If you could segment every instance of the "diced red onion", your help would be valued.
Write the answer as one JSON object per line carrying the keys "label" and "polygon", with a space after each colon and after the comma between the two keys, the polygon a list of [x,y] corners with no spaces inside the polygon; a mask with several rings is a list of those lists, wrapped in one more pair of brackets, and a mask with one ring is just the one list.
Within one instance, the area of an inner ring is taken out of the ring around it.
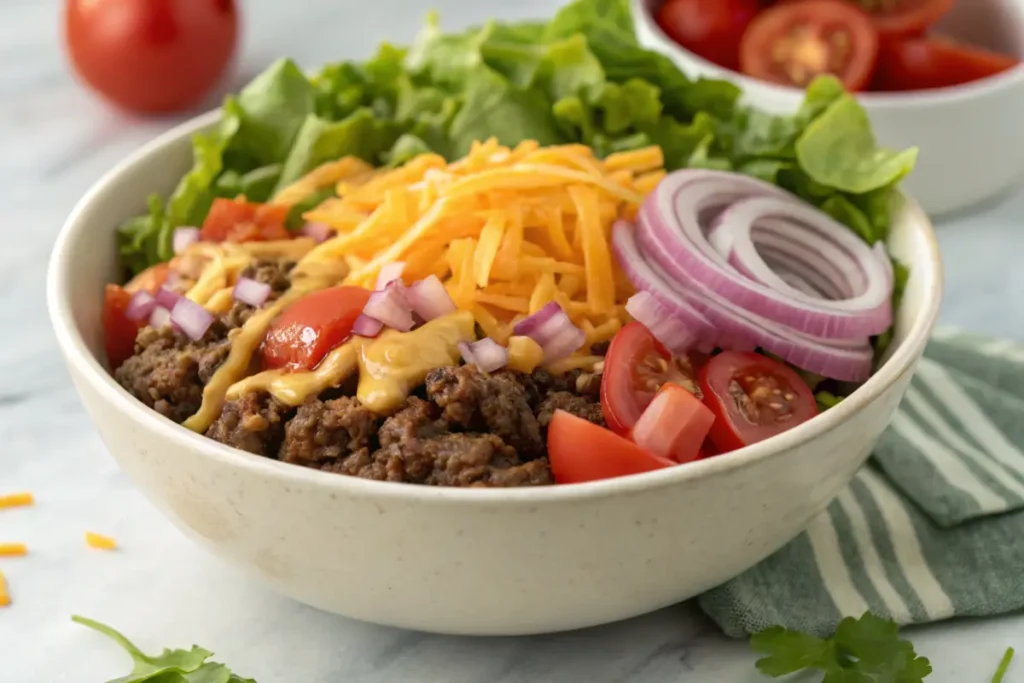
{"label": "diced red onion", "polygon": [[149,325],[154,328],[157,329],[161,328],[172,323],[171,316],[171,312],[165,308],[157,306],[152,312],[149,318]]}
{"label": "diced red onion", "polygon": [[[832,218],[768,183],[737,174],[685,169],[671,174],[649,195],[640,212],[638,226],[640,247],[661,265],[668,274],[686,288],[699,285],[716,292],[730,302],[790,328],[816,337],[839,338],[865,337],[883,332],[891,325],[891,279],[886,280],[884,267],[870,247]],[[766,234],[780,239],[773,244],[777,247],[798,243],[793,256],[812,248],[837,282],[847,281],[856,288],[850,297],[839,301],[815,297],[790,287],[768,268],[757,249],[757,242]],[[718,250],[727,250],[753,278],[734,268]],[[707,216],[716,213],[715,244],[709,242]]]}
{"label": "diced red onion", "polygon": [[476,359],[471,346],[468,342],[462,341],[457,344],[457,347],[464,361],[468,365],[476,365]]}
{"label": "diced red onion", "polygon": [[671,310],[650,293],[641,290],[632,296],[626,303],[626,310],[633,318],[647,327],[651,334],[675,355],[682,355],[693,348],[702,347],[709,351],[711,350],[690,327]]}
{"label": "diced red onion", "polygon": [[161,286],[157,291],[155,295],[155,299],[158,306],[165,308],[169,311],[173,309],[176,303],[183,298],[181,294],[170,289],[166,286]]}
{"label": "diced red onion", "polygon": [[379,335],[383,327],[383,323],[362,313],[356,319],[353,325],[352,333],[358,336],[373,338]]}
{"label": "diced red onion", "polygon": [[456,306],[446,289],[437,276],[432,274],[426,278],[415,283],[406,290],[406,294],[413,311],[425,321],[432,320],[436,318],[456,311]]}
{"label": "diced red onion", "polygon": [[175,254],[181,254],[194,244],[199,241],[200,236],[200,232],[199,228],[193,227],[179,227],[174,230],[172,238],[172,245]]}
{"label": "diced red onion", "polygon": [[486,337],[471,344],[469,350],[474,362],[481,371],[488,372],[492,372],[501,368],[508,364],[509,356],[508,350],[489,337]]}
{"label": "diced red onion", "polygon": [[125,310],[125,315],[130,319],[136,321],[140,321],[150,317],[157,305],[155,297],[145,290],[139,290],[132,295]]}
{"label": "diced red onion", "polygon": [[300,233],[305,236],[311,238],[318,243],[322,243],[332,236],[333,232],[333,228],[327,224],[316,222],[307,222],[300,228]]}
{"label": "diced red onion", "polygon": [[271,293],[271,286],[267,283],[260,282],[254,279],[246,277],[240,277],[235,286],[232,293],[234,299],[257,308],[263,305],[269,297]]}
{"label": "diced red onion", "polygon": [[183,296],[174,306],[171,312],[171,321],[177,325],[188,337],[195,341],[201,340],[215,319],[213,315],[199,304]]}
{"label": "diced red onion", "polygon": [[400,278],[404,270],[405,266],[405,262],[392,262],[381,267],[375,287],[376,290],[382,290],[390,283]]}
{"label": "diced red onion", "polygon": [[383,290],[373,292],[362,313],[376,320],[393,329],[403,332],[411,330],[414,325],[412,314],[400,290],[394,286],[386,286]]}
{"label": "diced red onion", "polygon": [[550,302],[539,311],[516,324],[513,331],[517,335],[529,336],[543,348],[545,362],[549,363],[570,356],[582,347],[586,340],[586,334],[572,323],[569,317],[556,302]]}

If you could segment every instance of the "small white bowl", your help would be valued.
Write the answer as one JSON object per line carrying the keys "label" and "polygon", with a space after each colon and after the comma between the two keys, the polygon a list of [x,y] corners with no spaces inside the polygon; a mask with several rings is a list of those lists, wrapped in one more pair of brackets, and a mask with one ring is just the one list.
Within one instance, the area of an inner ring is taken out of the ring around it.
{"label": "small white bowl", "polygon": [[[1019,66],[995,77],[955,88],[907,93],[863,93],[857,97],[866,109],[880,143],[891,148],[919,147],[918,164],[903,186],[933,216],[967,208],[1002,194],[1024,176],[1024,66]],[[687,75],[729,79],[743,89],[746,102],[773,113],[795,112],[803,97],[802,91],[753,79],[711,63],[673,42],[654,21],[654,11],[664,0],[632,0],[638,39],[643,46],[668,55]],[[945,35],[987,45],[1013,55],[1024,55],[1024,3],[1020,0],[961,0],[936,29]]]}
{"label": "small white bowl", "polygon": [[190,165],[192,134],[210,128],[217,116],[211,112],[157,139],[101,178],[72,211],[55,244],[48,275],[48,306],[59,345],[88,414],[119,465],[154,505],[198,543],[282,593],[319,608],[365,621],[432,632],[482,635],[543,633],[585,627],[631,617],[688,599],[744,571],[792,539],[844,487],[868,455],[899,404],[939,311],[942,266],[928,217],[910,200],[895,215],[890,249],[911,268],[911,279],[897,321],[897,341],[889,361],[860,389],[831,411],[775,438],[723,456],[647,474],[588,484],[504,490],[450,489],[365,480],[312,470],[238,451],[174,424],[131,397],[103,368],[103,285],[117,277],[114,226],[143,210],[147,192],[168,193]]}

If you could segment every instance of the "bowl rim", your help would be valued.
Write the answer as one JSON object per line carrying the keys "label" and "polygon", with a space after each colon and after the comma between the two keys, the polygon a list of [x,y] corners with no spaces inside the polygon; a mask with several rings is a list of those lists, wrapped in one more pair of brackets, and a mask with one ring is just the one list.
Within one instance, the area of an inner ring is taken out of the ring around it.
{"label": "bowl rim", "polygon": [[[1024,59],[1015,66],[1003,72],[961,85],[925,90],[901,92],[857,92],[854,97],[863,105],[877,111],[957,103],[987,95],[1013,85],[1024,82]],[[663,44],[663,49],[671,50],[715,77],[731,81],[742,88],[745,94],[750,88],[759,89],[778,97],[791,98],[795,105],[802,101],[804,91],[798,88],[773,83],[754,78],[711,62],[677,43],[663,31],[653,16],[648,0],[632,0],[632,12],[637,30],[641,27]]]}
{"label": "bowl rim", "polygon": [[246,453],[195,433],[150,409],[122,388],[89,350],[75,322],[68,293],[73,255],[71,246],[82,233],[97,229],[83,219],[94,203],[112,200],[105,196],[110,185],[151,157],[159,156],[175,146],[190,144],[192,135],[215,124],[220,116],[219,108],[183,122],[134,151],[95,182],[73,208],[58,234],[49,260],[47,278],[47,304],[54,333],[69,368],[106,402],[156,437],[202,454],[223,466],[234,467],[287,483],[360,497],[441,504],[466,503],[496,507],[545,504],[627,495],[718,477],[809,442],[862,411],[916,365],[938,315],[942,294],[942,265],[939,246],[930,220],[913,200],[906,196],[900,214],[914,218],[929,247],[928,271],[933,281],[925,283],[925,297],[905,338],[878,371],[844,401],[824,414],[770,439],[727,454],[681,466],[596,482],[538,487],[514,487],[501,490],[427,486],[405,483],[376,481],[328,473]]}

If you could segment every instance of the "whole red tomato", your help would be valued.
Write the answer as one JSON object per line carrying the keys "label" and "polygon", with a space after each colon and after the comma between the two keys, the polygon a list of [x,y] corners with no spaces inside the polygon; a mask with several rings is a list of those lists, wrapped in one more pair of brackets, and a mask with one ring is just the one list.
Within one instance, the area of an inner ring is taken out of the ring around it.
{"label": "whole red tomato", "polygon": [[234,0],[65,0],[65,37],[69,56],[78,75],[100,94],[120,107],[139,113],[156,113],[184,109],[199,103],[223,74],[231,59],[237,42],[238,14]]}

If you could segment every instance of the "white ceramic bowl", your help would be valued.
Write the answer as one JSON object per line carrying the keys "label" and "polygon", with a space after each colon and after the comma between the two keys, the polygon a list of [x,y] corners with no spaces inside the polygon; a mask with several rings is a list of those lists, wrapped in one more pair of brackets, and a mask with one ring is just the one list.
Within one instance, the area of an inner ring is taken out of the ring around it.
{"label": "white ceramic bowl", "polygon": [[126,393],[101,366],[103,285],[117,276],[113,231],[122,220],[143,210],[147,192],[169,192],[190,163],[190,136],[212,124],[215,113],[183,125],[148,145],[102,178],[77,205],[56,242],[49,270],[48,303],[59,346],[85,406],[109,449],[128,476],[170,520],[209,550],[289,596],[319,608],[370,622],[428,631],[464,634],[528,634],[580,628],[630,617],[687,599],[745,570],[789,541],[838,493],[864,461],[900,401],[940,307],[941,269],[937,245],[926,215],[908,200],[897,215],[890,248],[913,269],[905,302],[897,317],[898,342],[888,362],[859,390],[833,410],[778,437],[731,454],[659,472],[589,484],[512,490],[447,489],[363,480],[303,468],[238,451],[188,431],[155,413]]}
{"label": "white ceramic bowl", "polygon": [[[932,216],[967,208],[1005,192],[1024,176],[1024,65],[992,78],[955,88],[911,93],[867,93],[857,96],[868,113],[880,144],[894,148],[919,147],[918,164],[904,186]],[[802,91],[755,80],[714,64],[677,45],[658,27],[652,13],[664,0],[633,0],[633,9],[639,42],[648,48],[668,55],[687,75],[729,79],[741,87],[747,102],[773,113],[794,112],[802,100]],[[1016,55],[1024,55],[1024,0],[960,0],[937,29],[946,35],[983,44]]]}

